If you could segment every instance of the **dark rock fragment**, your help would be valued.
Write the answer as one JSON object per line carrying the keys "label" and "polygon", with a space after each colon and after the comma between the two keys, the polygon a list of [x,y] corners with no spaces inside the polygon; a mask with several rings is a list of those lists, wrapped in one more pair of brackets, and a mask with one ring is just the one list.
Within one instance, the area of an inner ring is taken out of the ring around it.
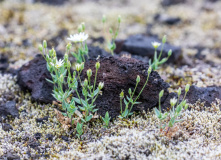
{"label": "dark rock fragment", "polygon": [[[187,102],[188,102],[192,104],[196,103],[196,101],[205,102],[205,106],[210,107],[211,105],[211,103],[216,101],[216,98],[221,99],[221,87],[216,86],[202,87],[198,87],[194,85],[192,86],[191,86],[189,91],[186,96]],[[184,90],[183,92],[183,97],[184,95]]]}
{"label": "dark rock fragment", "polygon": [[[125,40],[125,41],[122,48],[122,51],[124,51],[128,52],[132,54],[143,56],[145,57],[146,56],[151,59],[153,59],[155,50],[153,46],[152,47],[152,42],[157,41],[155,42],[160,42],[159,40],[154,37],[149,37],[142,35],[134,35]],[[164,46],[164,48],[162,54],[162,58],[166,57],[168,56],[168,52],[170,49],[174,52],[173,53],[167,62],[172,62],[172,63],[176,62],[179,57],[181,53],[181,49],[182,48],[173,46],[167,43]],[[157,50],[159,55],[161,49],[161,45]]]}
{"label": "dark rock fragment", "polygon": [[36,142],[30,142],[29,144],[30,148],[37,149],[38,147],[39,145],[40,147],[40,143]]}
{"label": "dark rock fragment", "polygon": [[93,46],[88,46],[88,51],[89,59],[95,59],[99,56],[110,56],[110,53],[107,52],[99,47],[95,46],[97,47]]}
{"label": "dark rock fragment", "polygon": [[64,141],[68,141],[69,138],[66,136],[61,136],[61,137]]}
{"label": "dark rock fragment", "polygon": [[187,1],[185,0],[163,0],[161,4],[164,6],[176,5],[177,4],[184,3]]}
{"label": "dark rock fragment", "polygon": [[44,123],[42,124],[46,123],[43,121],[48,121],[48,116],[46,116],[42,118],[36,118],[36,122],[39,123]]}
{"label": "dark rock fragment", "polygon": [[17,110],[15,101],[9,101],[7,102],[3,105],[0,106],[0,117],[6,118],[6,117],[10,115],[11,116],[14,118],[17,117],[19,117],[18,108]]}
{"label": "dark rock fragment", "polygon": [[4,131],[8,131],[13,130],[12,126],[10,124],[4,123],[2,124],[2,128]]}
{"label": "dark rock fragment", "polygon": [[8,57],[2,54],[0,54],[0,71],[2,72],[6,71],[9,65],[8,61]]}
{"label": "dark rock fragment", "polygon": [[34,136],[37,140],[41,138],[42,134],[40,133],[35,133]]}
{"label": "dark rock fragment", "polygon": [[161,23],[169,25],[174,25],[180,22],[182,20],[178,17],[171,17],[167,15],[163,15],[157,14],[156,16],[155,14],[154,20],[160,23]]}
{"label": "dark rock fragment", "polygon": [[10,153],[9,153],[3,157],[6,157],[7,160],[20,160],[20,157],[18,155]]}
{"label": "dark rock fragment", "polygon": [[46,82],[46,78],[51,80],[51,76],[49,72],[46,67],[46,62],[42,56],[43,55],[37,55],[34,59],[25,64],[19,69],[18,74],[18,83],[22,90],[26,90],[31,91],[31,96],[33,101],[35,101],[43,103],[51,103],[54,99],[55,98],[51,95],[53,88],[53,84],[52,84],[47,81]]}
{"label": "dark rock fragment", "polygon": [[45,4],[54,5],[61,5],[68,1],[69,0],[34,0],[34,2],[47,3]]}
{"label": "dark rock fragment", "polygon": [[49,134],[46,135],[46,139],[47,139],[52,141],[54,137],[54,135],[53,135],[49,133]]}
{"label": "dark rock fragment", "polygon": [[[137,75],[140,75],[141,80],[137,88],[135,95],[137,96],[146,81],[148,65],[142,62],[135,59],[107,57],[100,59],[101,66],[98,72],[97,80],[97,84],[100,82],[104,82],[104,87],[102,91],[102,96],[100,95],[97,99],[95,103],[98,109],[98,114],[104,116],[107,110],[112,118],[117,117],[120,113],[120,102],[119,95],[123,89],[126,95],[127,95],[129,88],[134,89],[136,84],[136,79]],[[159,92],[163,89],[165,90],[164,95],[162,98],[162,103],[165,100],[169,93],[168,94],[167,88],[170,86],[165,82],[164,82],[156,71],[153,71],[150,76],[149,81],[146,87],[140,97],[138,101],[143,103],[133,107],[133,111],[141,111],[151,109],[155,107],[158,103],[158,96]],[[95,73],[95,67],[96,60],[90,60],[85,64],[85,68],[82,74],[82,79],[86,78],[86,70],[90,68],[92,69],[93,73]]]}

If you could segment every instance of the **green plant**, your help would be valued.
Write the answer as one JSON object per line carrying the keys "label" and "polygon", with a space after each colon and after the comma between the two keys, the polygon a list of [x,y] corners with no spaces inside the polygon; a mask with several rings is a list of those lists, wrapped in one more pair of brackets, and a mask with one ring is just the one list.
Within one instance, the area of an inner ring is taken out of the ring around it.
{"label": "green plant", "polygon": [[[81,73],[84,68],[84,63],[78,64],[75,65],[75,70],[72,74],[70,70],[71,66],[70,60],[69,62],[67,52],[62,60],[58,60],[56,55],[56,51],[52,48],[47,54],[47,42],[43,40],[43,47],[41,44],[38,49],[40,50],[47,63],[47,68],[51,75],[52,80],[46,80],[54,85],[53,94],[56,100],[62,104],[62,108],[64,112],[62,114],[70,118],[72,124],[74,124],[74,115],[77,110],[81,110],[83,112],[83,116],[81,118],[82,125],[87,122],[91,120],[93,116],[93,113],[97,111],[94,104],[99,94],[104,86],[104,82],[100,82],[98,86],[96,86],[96,81],[98,69],[100,68],[100,64],[98,61],[95,65],[96,71],[93,85],[92,83],[91,85],[92,70],[90,69],[87,70],[87,78],[82,82],[80,78]],[[80,84],[82,91],[82,96],[80,96],[78,89]],[[75,93],[76,97],[72,95]],[[67,50],[70,48],[67,46]]]}
{"label": "green plant", "polygon": [[[188,104],[186,104],[186,100],[185,99],[186,95],[189,90],[190,85],[188,83],[185,88],[185,94],[181,102],[179,104],[179,101],[181,93],[181,88],[178,89],[178,99],[174,98],[170,99],[170,103],[171,107],[169,111],[169,112],[162,113],[161,106],[161,98],[163,95],[164,91],[162,90],[159,94],[159,109],[155,108],[154,109],[155,114],[160,121],[160,125],[159,127],[161,132],[165,127],[169,127],[168,128],[166,132],[167,133],[171,127],[173,127],[175,123],[177,123],[184,120],[180,119],[177,118],[182,114],[183,107],[186,110],[188,108]],[[169,121],[167,124],[165,121],[164,125],[163,122],[169,117]],[[176,105],[176,109],[175,107]],[[162,125],[163,124],[163,127]]]}
{"label": "green plant", "polygon": [[110,119],[112,118],[109,117],[109,113],[107,111],[104,118],[103,116],[102,119],[104,121],[106,129],[108,127]]}
{"label": "green plant", "polygon": [[[107,44],[107,47],[110,51],[112,55],[114,55],[114,51],[116,48],[116,46],[115,41],[119,33],[120,26],[121,22],[121,17],[119,14],[118,19],[118,23],[117,27],[115,31],[111,28],[109,28],[109,33],[111,36],[111,37]],[[104,14],[102,18],[103,28],[103,29],[106,34],[105,29],[105,24],[107,20],[105,15]]]}
{"label": "green plant", "polygon": [[70,51],[72,47],[71,43],[70,42],[67,46],[67,51],[69,54],[69,51],[75,58],[77,63],[80,63],[85,62],[85,56],[89,57],[88,53],[88,49],[87,44],[85,41],[87,40],[88,36],[89,35],[84,33],[85,29],[85,24],[83,23],[78,27],[78,31],[79,33],[74,35],[70,35],[69,39],[68,37],[67,39],[73,42],[74,42],[75,52],[71,52]]}
{"label": "green plant", "polygon": [[[146,86],[148,82],[150,73],[151,73],[152,69],[150,66],[148,69],[148,75],[146,81],[138,95],[134,100],[134,98],[135,92],[140,81],[140,76],[138,75],[136,79],[136,85],[134,90],[133,93],[130,87],[128,91],[129,95],[129,98],[127,95],[125,99],[124,97],[124,93],[123,90],[120,94],[120,103],[121,113],[120,111],[121,115],[118,117],[121,118],[129,118],[127,117],[133,114],[133,112],[131,112],[132,109],[135,104],[139,104],[141,103],[136,101],[139,99],[139,98],[141,94]],[[124,111],[123,112],[122,100],[124,101],[125,107]]]}
{"label": "green plant", "polygon": [[164,45],[166,42],[166,37],[165,35],[162,39],[162,44],[161,50],[159,56],[157,54],[157,50],[158,48],[161,44],[161,43],[156,42],[152,42],[153,47],[155,48],[154,55],[153,63],[152,63],[150,58],[149,63],[149,65],[153,68],[151,69],[156,70],[160,67],[158,66],[166,62],[172,54],[172,50],[169,50],[168,53],[168,57],[166,58],[161,59],[162,54],[164,46]]}
{"label": "green plant", "polygon": [[76,136],[77,135],[80,140],[82,133],[83,135],[83,122],[82,124],[78,123],[77,122],[77,127],[76,128],[77,132]]}

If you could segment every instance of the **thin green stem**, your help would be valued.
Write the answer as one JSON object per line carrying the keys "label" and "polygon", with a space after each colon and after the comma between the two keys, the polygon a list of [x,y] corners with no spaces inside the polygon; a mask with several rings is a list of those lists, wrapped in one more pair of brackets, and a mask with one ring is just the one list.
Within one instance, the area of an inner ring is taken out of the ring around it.
{"label": "thin green stem", "polygon": [[136,102],[138,98],[139,98],[141,93],[142,93],[148,82],[149,78],[149,74],[150,75],[149,73],[146,81],[143,87],[137,97],[134,102]]}
{"label": "thin green stem", "polygon": [[96,82],[98,69],[96,68],[95,78],[94,81],[93,91],[93,95],[94,97],[94,93]]}
{"label": "thin green stem", "polygon": [[161,51],[158,58],[158,62],[160,60],[163,50],[165,42],[164,44],[163,42],[161,49]]}
{"label": "thin green stem", "polygon": [[122,98],[120,98],[120,102],[121,112],[122,115]]}

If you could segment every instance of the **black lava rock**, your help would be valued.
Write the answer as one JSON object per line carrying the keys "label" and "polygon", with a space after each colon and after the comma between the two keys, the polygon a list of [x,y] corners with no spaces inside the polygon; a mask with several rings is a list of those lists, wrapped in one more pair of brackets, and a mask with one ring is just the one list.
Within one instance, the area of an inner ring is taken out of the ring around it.
{"label": "black lava rock", "polygon": [[6,71],[9,65],[8,61],[8,57],[2,54],[0,54],[0,71],[2,72]]}
{"label": "black lava rock", "polygon": [[5,156],[7,160],[20,160],[20,157],[18,155],[9,153],[8,154],[3,156],[4,158]]}
{"label": "black lava rock", "polygon": [[8,131],[13,130],[12,126],[10,124],[4,123],[2,124],[2,128],[4,131]]}
{"label": "black lava rock", "polygon": [[106,56],[110,56],[110,53],[107,52],[99,47],[95,46],[97,47],[92,46],[88,46],[88,51],[89,59],[95,59],[99,56],[106,57]]}
{"label": "black lava rock", "polygon": [[[104,87],[102,91],[102,95],[98,96],[95,102],[98,114],[104,116],[107,110],[112,118],[117,117],[120,113],[120,100],[119,95],[123,89],[126,95],[129,88],[134,89],[136,84],[136,79],[137,75],[140,75],[140,82],[134,95],[137,96],[142,88],[146,80],[147,76],[147,70],[149,66],[142,62],[132,58],[105,57],[100,59],[100,63],[101,67],[98,71],[97,80],[97,84],[100,82],[104,82]],[[165,90],[164,95],[162,98],[162,103],[164,102],[169,93],[167,89],[170,85],[164,82],[156,71],[153,71],[150,75],[149,80],[147,85],[143,91],[138,101],[143,103],[133,106],[133,111],[137,111],[150,110],[154,108],[158,103],[158,95],[161,90]],[[95,73],[95,66],[96,60],[91,60],[85,63],[85,68],[82,72],[82,79],[88,76],[86,73],[87,69],[91,68],[93,73]],[[93,76],[92,80],[95,78]],[[169,106],[164,106],[167,107]]]}
{"label": "black lava rock", "polygon": [[49,134],[46,135],[46,139],[47,139],[52,141],[54,137],[54,135],[53,135],[49,133]]}
{"label": "black lava rock", "polygon": [[[205,106],[210,107],[212,102],[215,102],[216,100],[216,98],[221,99],[221,87],[215,86],[203,87],[199,87],[192,85],[194,86],[191,86],[189,91],[186,96],[186,98],[188,102],[193,104],[197,102],[195,101],[205,102]],[[183,92],[183,97],[184,95],[184,90]]]}
{"label": "black lava rock", "polygon": [[179,17],[169,17],[171,16],[157,14],[156,16],[155,14],[154,20],[160,23],[161,23],[169,25],[174,25],[182,21],[181,20]]}
{"label": "black lava rock", "polygon": [[69,138],[66,136],[61,136],[61,137],[64,141],[68,141]]}
{"label": "black lava rock", "polygon": [[30,145],[29,146],[34,149],[37,149],[38,146],[40,146],[40,143],[36,142],[32,142],[28,144]]}
{"label": "black lava rock", "polygon": [[44,124],[45,122],[43,121],[48,121],[48,116],[46,116],[42,118],[36,118],[36,122],[39,123],[40,123]]}
{"label": "black lava rock", "polygon": [[34,136],[37,140],[41,138],[42,134],[40,133],[35,133]]}
{"label": "black lava rock", "polygon": [[68,1],[69,0],[34,0],[34,2],[38,2],[45,3],[51,5],[61,5]]}
{"label": "black lava rock", "polygon": [[[149,37],[142,35],[134,35],[125,40],[121,50],[124,51],[137,55],[146,57],[146,56],[151,59],[153,59],[155,50],[153,46],[152,47],[152,42],[157,41],[155,42],[160,42],[159,40],[154,37]],[[168,55],[168,51],[171,49],[173,52],[171,56],[168,60],[167,62],[175,63],[179,57],[181,53],[181,49],[182,48],[173,46],[167,43],[164,46],[164,48],[162,54],[162,58],[167,57]],[[161,48],[161,47],[160,46],[157,50],[159,55]]]}
{"label": "black lava rock", "polygon": [[50,103],[54,100],[55,100],[53,96],[51,95],[53,88],[53,84],[49,83],[46,79],[46,78],[51,80],[51,76],[49,72],[46,67],[46,62],[42,55],[37,55],[34,59],[25,64],[19,69],[18,74],[18,83],[22,90],[27,90],[31,92],[31,97],[33,101],[36,101],[42,103]]}
{"label": "black lava rock", "polygon": [[3,105],[0,106],[0,117],[6,118],[6,117],[10,115],[11,116],[14,118],[17,117],[19,117],[18,108],[17,110],[15,101],[9,101],[7,102]]}
{"label": "black lava rock", "polygon": [[161,4],[164,6],[176,5],[177,4],[184,3],[188,0],[163,0]]}

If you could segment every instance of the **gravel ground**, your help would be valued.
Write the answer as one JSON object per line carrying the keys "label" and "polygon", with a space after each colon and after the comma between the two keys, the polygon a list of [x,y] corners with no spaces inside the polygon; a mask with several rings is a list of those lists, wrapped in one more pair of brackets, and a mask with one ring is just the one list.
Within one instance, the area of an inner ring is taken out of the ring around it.
{"label": "gravel ground", "polygon": [[[214,3],[205,2],[205,0],[189,1],[184,4],[173,5],[166,8],[161,6],[160,0],[148,0],[96,1],[72,1],[60,6],[52,6],[38,3],[34,4],[15,0],[6,0],[0,3],[0,54],[8,55],[10,68],[17,69],[31,59],[38,53],[37,46],[45,38],[57,50],[64,51],[67,42],[66,38],[70,34],[76,33],[77,26],[82,22],[86,22],[86,30],[90,38],[103,36],[101,19],[103,14],[107,14],[109,26],[115,24],[119,13],[122,17],[122,23],[119,38],[124,39],[133,34],[140,33],[150,33],[161,37],[166,34],[170,43],[181,47],[183,51],[183,57],[179,62],[162,67],[159,72],[164,80],[171,84],[170,91],[184,86],[188,83],[203,87],[215,85],[220,86],[221,82],[220,63],[221,45],[221,1]],[[6,73],[0,73],[0,104],[14,100],[21,116],[15,119],[9,118],[1,122],[0,129],[0,159],[12,158],[29,159],[197,159],[221,159],[221,124],[220,100],[215,101],[210,108],[206,108],[203,103],[190,104],[191,109],[185,111],[181,118],[185,120],[178,124],[165,136],[160,136],[158,128],[159,122],[153,112],[145,112],[137,114],[127,120],[114,120],[108,129],[104,128],[100,120],[96,120],[86,127],[81,141],[75,135],[63,129],[56,118],[53,105],[38,104],[31,102],[30,94],[20,90],[16,83],[17,77]],[[175,25],[168,25],[154,21],[154,16],[158,13],[181,18],[181,22]],[[12,129],[8,131],[3,130],[3,123],[11,125]],[[43,118],[46,120],[40,123],[38,118]],[[199,54],[204,58],[198,58]]]}

